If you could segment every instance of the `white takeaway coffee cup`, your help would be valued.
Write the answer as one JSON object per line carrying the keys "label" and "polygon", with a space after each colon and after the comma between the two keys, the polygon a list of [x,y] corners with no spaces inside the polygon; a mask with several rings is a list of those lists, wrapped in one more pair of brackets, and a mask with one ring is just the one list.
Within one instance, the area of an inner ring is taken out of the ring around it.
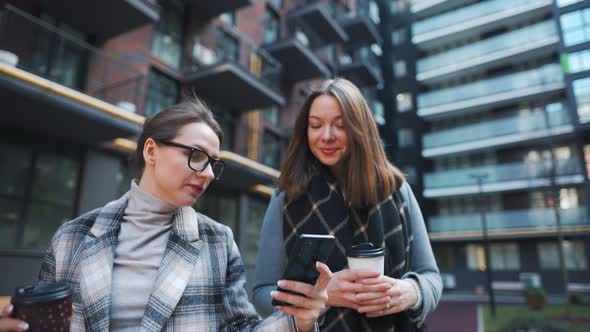
{"label": "white takeaway coffee cup", "polygon": [[364,269],[375,270],[379,271],[383,276],[384,270],[384,256],[385,252],[382,247],[375,247],[372,243],[363,243],[354,245],[349,249],[347,253],[347,257],[349,269]]}

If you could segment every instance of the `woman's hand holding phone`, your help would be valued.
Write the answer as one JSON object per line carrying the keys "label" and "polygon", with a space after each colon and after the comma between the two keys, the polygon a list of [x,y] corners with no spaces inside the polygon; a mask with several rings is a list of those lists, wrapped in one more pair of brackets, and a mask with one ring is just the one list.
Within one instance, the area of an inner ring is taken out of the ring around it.
{"label": "woman's hand holding phone", "polygon": [[274,291],[270,294],[274,299],[291,304],[290,306],[277,306],[277,309],[283,312],[294,316],[297,327],[301,332],[305,332],[313,330],[315,324],[320,315],[325,311],[328,300],[328,295],[327,288],[332,276],[332,273],[327,265],[317,261],[316,268],[319,273],[319,277],[314,285],[292,280],[280,280],[278,283],[281,289],[292,292],[290,293],[279,291]]}

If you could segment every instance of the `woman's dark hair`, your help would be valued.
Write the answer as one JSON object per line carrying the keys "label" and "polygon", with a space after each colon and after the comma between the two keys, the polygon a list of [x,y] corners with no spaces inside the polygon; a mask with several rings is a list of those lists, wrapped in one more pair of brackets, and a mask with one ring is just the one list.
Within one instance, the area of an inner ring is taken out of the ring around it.
{"label": "woman's dark hair", "polygon": [[292,137],[289,144],[286,157],[283,161],[281,172],[278,182],[278,190],[286,193],[287,202],[295,200],[306,191],[312,177],[317,173],[320,163],[312,153],[308,143],[308,122],[311,106],[317,97],[324,95],[335,97],[340,105],[343,115],[345,129],[348,136],[349,153],[344,160],[346,171],[346,179],[340,185],[352,207],[360,207],[370,205],[374,205],[395,191],[404,181],[402,173],[388,161],[379,138],[378,129],[368,106],[359,89],[348,80],[337,78],[338,79],[324,81],[320,88],[312,92],[305,101],[296,120]]}
{"label": "woman's dark hair", "polygon": [[206,104],[197,97],[189,97],[178,104],[169,107],[157,114],[146,119],[144,123],[143,130],[138,140],[136,150],[133,159],[136,166],[138,180],[142,176],[145,166],[145,161],[143,155],[143,151],[146,140],[150,138],[157,140],[169,141],[174,139],[178,134],[179,130],[186,125],[193,123],[204,123],[210,127],[215,133],[219,139],[221,145],[223,141],[223,131]]}

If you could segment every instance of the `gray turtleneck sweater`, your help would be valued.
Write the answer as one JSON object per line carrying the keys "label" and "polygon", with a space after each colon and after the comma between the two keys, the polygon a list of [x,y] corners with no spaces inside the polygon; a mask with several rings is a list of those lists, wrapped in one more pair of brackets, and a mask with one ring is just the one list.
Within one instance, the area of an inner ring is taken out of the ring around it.
{"label": "gray turtleneck sweater", "polygon": [[152,288],[157,276],[159,267],[167,244],[172,226],[172,219],[178,208],[167,203],[141,189],[136,183],[132,180],[128,204],[121,227],[115,252],[112,276],[110,331],[138,331]]}

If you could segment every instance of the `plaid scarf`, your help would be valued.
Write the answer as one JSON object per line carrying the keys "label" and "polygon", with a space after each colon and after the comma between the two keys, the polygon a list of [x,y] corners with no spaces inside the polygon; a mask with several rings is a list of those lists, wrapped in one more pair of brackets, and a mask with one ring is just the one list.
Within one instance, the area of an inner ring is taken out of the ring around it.
{"label": "plaid scarf", "polygon": [[[368,242],[379,245],[386,244],[385,275],[399,279],[409,269],[412,247],[412,239],[410,225],[406,220],[405,214],[406,204],[397,191],[376,205],[363,208],[349,208],[343,195],[336,186],[336,181],[330,173],[324,170],[312,178],[307,192],[297,199],[286,204],[283,208],[284,221],[283,230],[287,257],[291,257],[291,252],[298,234],[306,233],[315,234],[333,234],[336,239],[336,245],[326,263],[333,272],[347,268],[346,252],[354,244]],[[369,318],[349,308],[332,307],[326,313],[320,327],[322,331],[372,331],[376,332],[387,331],[415,331],[414,324],[408,319],[407,312],[375,318]]]}

